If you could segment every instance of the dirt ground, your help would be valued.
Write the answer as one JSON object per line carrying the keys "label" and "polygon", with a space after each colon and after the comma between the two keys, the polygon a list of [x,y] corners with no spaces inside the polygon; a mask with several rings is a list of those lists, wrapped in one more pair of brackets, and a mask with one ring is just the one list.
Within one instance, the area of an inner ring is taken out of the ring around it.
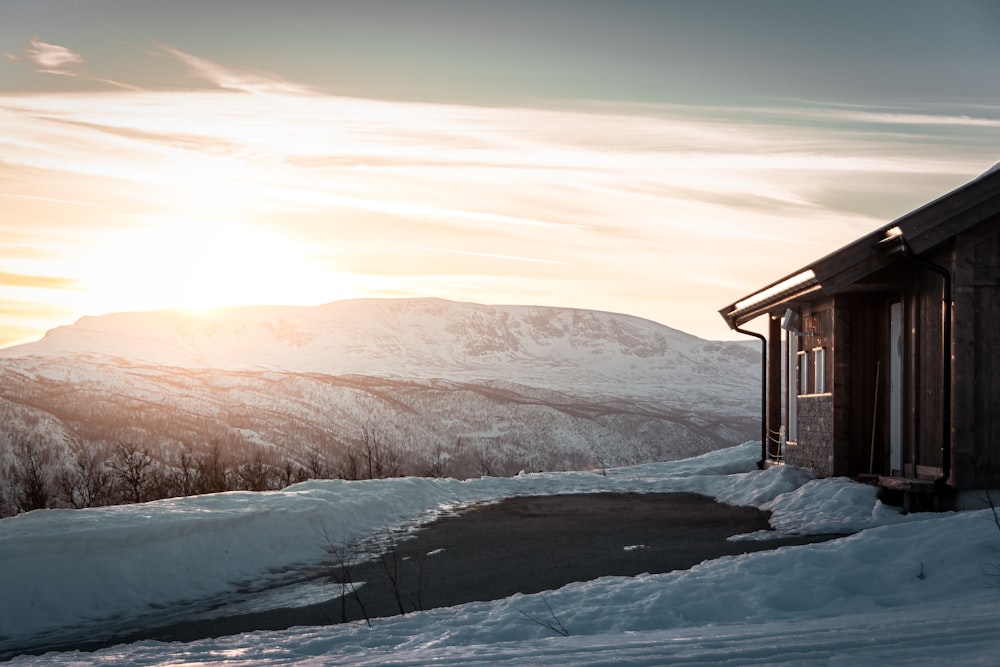
{"label": "dirt ground", "polygon": [[[823,540],[833,536],[788,538],[774,540],[729,542],[727,536],[769,529],[769,514],[754,508],[723,505],[708,497],[687,493],[651,494],[604,493],[513,498],[475,507],[430,523],[409,537],[395,540],[395,547],[378,560],[342,568],[332,559],[330,566],[317,571],[316,576],[330,579],[331,600],[318,604],[172,625],[67,648],[90,650],[113,644],[142,639],[186,641],[256,630],[277,630],[299,625],[319,625],[395,615],[399,613],[502,598],[518,593],[534,593],[604,576],[667,572],[690,567],[707,559]],[[353,595],[339,596],[347,580],[366,583]]]}

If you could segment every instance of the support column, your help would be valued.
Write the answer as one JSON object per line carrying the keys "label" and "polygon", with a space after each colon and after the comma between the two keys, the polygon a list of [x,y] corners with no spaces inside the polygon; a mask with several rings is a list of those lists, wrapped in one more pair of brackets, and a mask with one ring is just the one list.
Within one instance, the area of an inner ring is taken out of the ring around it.
{"label": "support column", "polygon": [[778,452],[777,434],[782,424],[781,403],[781,366],[782,360],[780,319],[774,316],[769,315],[768,338],[768,356],[766,385],[767,397],[767,414],[768,450],[772,456]]}

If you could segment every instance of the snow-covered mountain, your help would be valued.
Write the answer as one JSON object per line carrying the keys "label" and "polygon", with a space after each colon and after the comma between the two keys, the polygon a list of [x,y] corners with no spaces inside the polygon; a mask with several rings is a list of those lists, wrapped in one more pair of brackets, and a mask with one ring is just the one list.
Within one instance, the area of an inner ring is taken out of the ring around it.
{"label": "snow-covered mountain", "polygon": [[406,455],[400,473],[510,474],[521,469],[567,469],[674,459],[732,444],[757,434],[759,355],[756,343],[710,342],[650,321],[625,315],[573,309],[520,306],[488,306],[431,299],[341,301],[318,307],[243,307],[202,314],[174,310],[86,317],[73,325],[55,329],[36,342],[0,350],[0,472],[13,466],[12,446],[28,437],[42,441],[57,462],[87,450],[107,451],[122,441],[147,450],[168,466],[177,465],[181,450],[199,451],[216,442],[231,452],[261,451],[301,466],[325,458],[330,468],[366,432]]}
{"label": "snow-covered mountain", "polygon": [[754,385],[746,371],[759,358],[754,344],[709,342],[648,320],[625,315],[577,309],[524,306],[490,306],[433,299],[344,300],[317,307],[240,307],[203,314],[173,310],[85,317],[73,325],[54,329],[40,341],[0,350],[0,358],[41,357],[115,359],[161,366],[239,370],[264,369],[336,375],[354,374],[411,379],[445,379],[457,381],[501,381],[592,395],[647,396],[663,391],[691,398],[691,390],[703,398],[717,397],[716,384],[730,390],[733,382]]}

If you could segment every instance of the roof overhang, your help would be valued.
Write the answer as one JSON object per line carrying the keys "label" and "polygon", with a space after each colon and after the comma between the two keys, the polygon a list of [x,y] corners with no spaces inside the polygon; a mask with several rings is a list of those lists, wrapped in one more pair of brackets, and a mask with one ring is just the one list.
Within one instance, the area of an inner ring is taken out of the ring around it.
{"label": "roof overhang", "polygon": [[829,296],[856,289],[859,282],[898,260],[897,249],[905,248],[918,255],[932,249],[947,240],[981,222],[1000,217],[1000,169],[994,168],[979,177],[844,247],[748,295],[719,311],[732,330],[768,312],[778,312],[792,303],[822,295]]}
{"label": "roof overhang", "polygon": [[804,270],[775,282],[748,296],[724,308],[720,312],[731,328],[736,328],[742,324],[791,300],[809,295],[821,288],[814,272],[810,267]]}

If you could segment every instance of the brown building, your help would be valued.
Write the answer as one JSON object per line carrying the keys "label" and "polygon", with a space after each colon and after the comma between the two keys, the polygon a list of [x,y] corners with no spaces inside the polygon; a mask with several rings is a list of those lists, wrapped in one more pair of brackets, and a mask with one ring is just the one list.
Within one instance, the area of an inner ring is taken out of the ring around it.
{"label": "brown building", "polygon": [[850,476],[880,484],[886,498],[911,506],[938,509],[972,507],[987,502],[986,490],[998,490],[991,498],[1000,505],[1000,164],[978,178],[825,257],[733,303],[719,312],[734,330],[759,317],[768,318],[767,336],[760,336],[765,349],[764,422],[761,465],[790,464],[809,468],[821,476]]}

